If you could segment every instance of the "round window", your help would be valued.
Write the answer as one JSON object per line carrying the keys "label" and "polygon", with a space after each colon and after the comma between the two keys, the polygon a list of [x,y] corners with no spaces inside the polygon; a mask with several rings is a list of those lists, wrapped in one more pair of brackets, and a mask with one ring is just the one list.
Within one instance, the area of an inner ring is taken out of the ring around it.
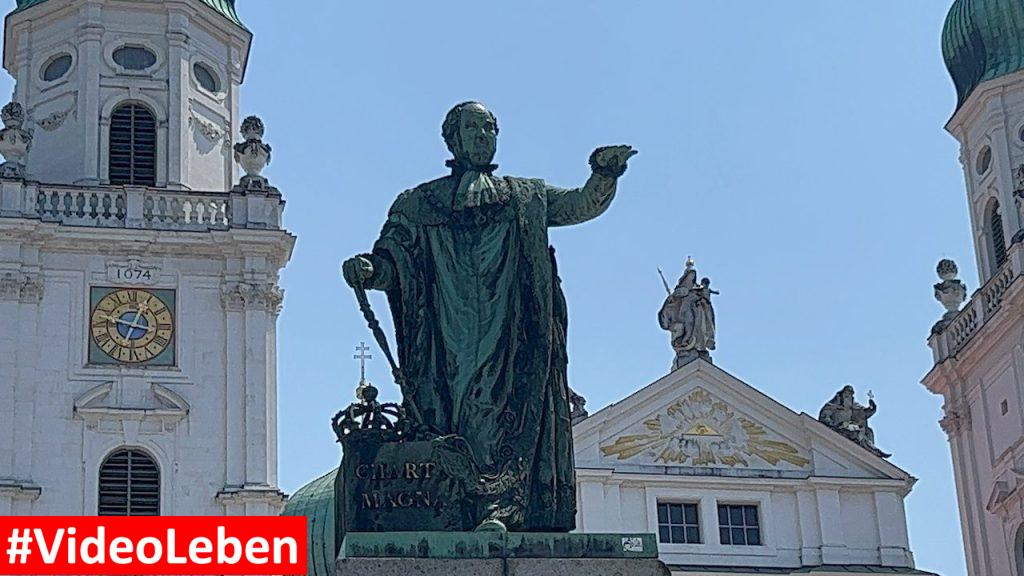
{"label": "round window", "polygon": [[146,48],[138,46],[124,46],[115,50],[112,55],[114,61],[123,68],[127,70],[138,71],[146,70],[154,66],[157,61],[157,55],[150,50]]}
{"label": "round window", "polygon": [[42,79],[47,82],[51,82],[59,79],[65,76],[69,71],[72,65],[73,60],[71,55],[65,53],[51,58],[43,68],[41,75]]}
{"label": "round window", "polygon": [[992,164],[993,154],[991,149],[989,146],[985,146],[979,154],[977,159],[976,166],[977,174],[982,175],[988,172]]}
{"label": "round window", "polygon": [[193,67],[193,74],[198,84],[206,90],[213,93],[219,92],[219,83],[215,74],[208,66],[200,63],[195,63]]}

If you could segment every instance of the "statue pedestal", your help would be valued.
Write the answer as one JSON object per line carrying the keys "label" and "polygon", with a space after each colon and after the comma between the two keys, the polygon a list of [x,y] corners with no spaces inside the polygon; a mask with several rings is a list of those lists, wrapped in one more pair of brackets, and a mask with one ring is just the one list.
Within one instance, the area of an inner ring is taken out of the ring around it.
{"label": "statue pedestal", "polygon": [[654,536],[649,534],[562,534],[475,532],[405,532],[401,533],[350,533],[346,535],[336,566],[336,576],[622,576],[669,576],[669,571],[657,558],[658,551]]}

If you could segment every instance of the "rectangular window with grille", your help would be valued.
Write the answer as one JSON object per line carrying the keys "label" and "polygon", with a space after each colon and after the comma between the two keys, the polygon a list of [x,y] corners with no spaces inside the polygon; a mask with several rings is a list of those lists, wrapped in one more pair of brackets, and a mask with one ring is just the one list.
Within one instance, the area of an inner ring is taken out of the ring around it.
{"label": "rectangular window with grille", "polygon": [[697,544],[701,543],[700,534],[698,508],[697,504],[679,503],[658,503],[659,542],[667,544]]}
{"label": "rectangular window with grille", "polygon": [[757,546],[762,545],[762,538],[757,505],[740,505],[718,504],[720,543],[724,545],[747,546]]}

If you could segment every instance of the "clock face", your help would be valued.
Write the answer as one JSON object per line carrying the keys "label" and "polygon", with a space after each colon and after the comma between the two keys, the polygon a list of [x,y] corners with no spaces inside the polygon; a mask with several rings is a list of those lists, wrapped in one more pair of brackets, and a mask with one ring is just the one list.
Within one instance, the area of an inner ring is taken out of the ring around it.
{"label": "clock face", "polygon": [[174,366],[174,339],[175,335],[174,292],[170,290],[152,290],[136,288],[93,288],[91,293],[92,309],[89,328],[90,337],[89,360],[91,364],[106,364],[160,366]]}

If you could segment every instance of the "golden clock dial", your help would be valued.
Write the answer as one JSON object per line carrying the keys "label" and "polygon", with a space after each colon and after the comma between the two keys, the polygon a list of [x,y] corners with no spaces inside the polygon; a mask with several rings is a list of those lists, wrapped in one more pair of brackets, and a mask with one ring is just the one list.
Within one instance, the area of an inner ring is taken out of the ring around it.
{"label": "golden clock dial", "polygon": [[103,353],[120,363],[129,364],[143,364],[157,357],[171,345],[174,335],[174,318],[171,309],[155,294],[145,289],[118,289],[99,300],[91,315],[90,324],[91,337],[96,345]]}

